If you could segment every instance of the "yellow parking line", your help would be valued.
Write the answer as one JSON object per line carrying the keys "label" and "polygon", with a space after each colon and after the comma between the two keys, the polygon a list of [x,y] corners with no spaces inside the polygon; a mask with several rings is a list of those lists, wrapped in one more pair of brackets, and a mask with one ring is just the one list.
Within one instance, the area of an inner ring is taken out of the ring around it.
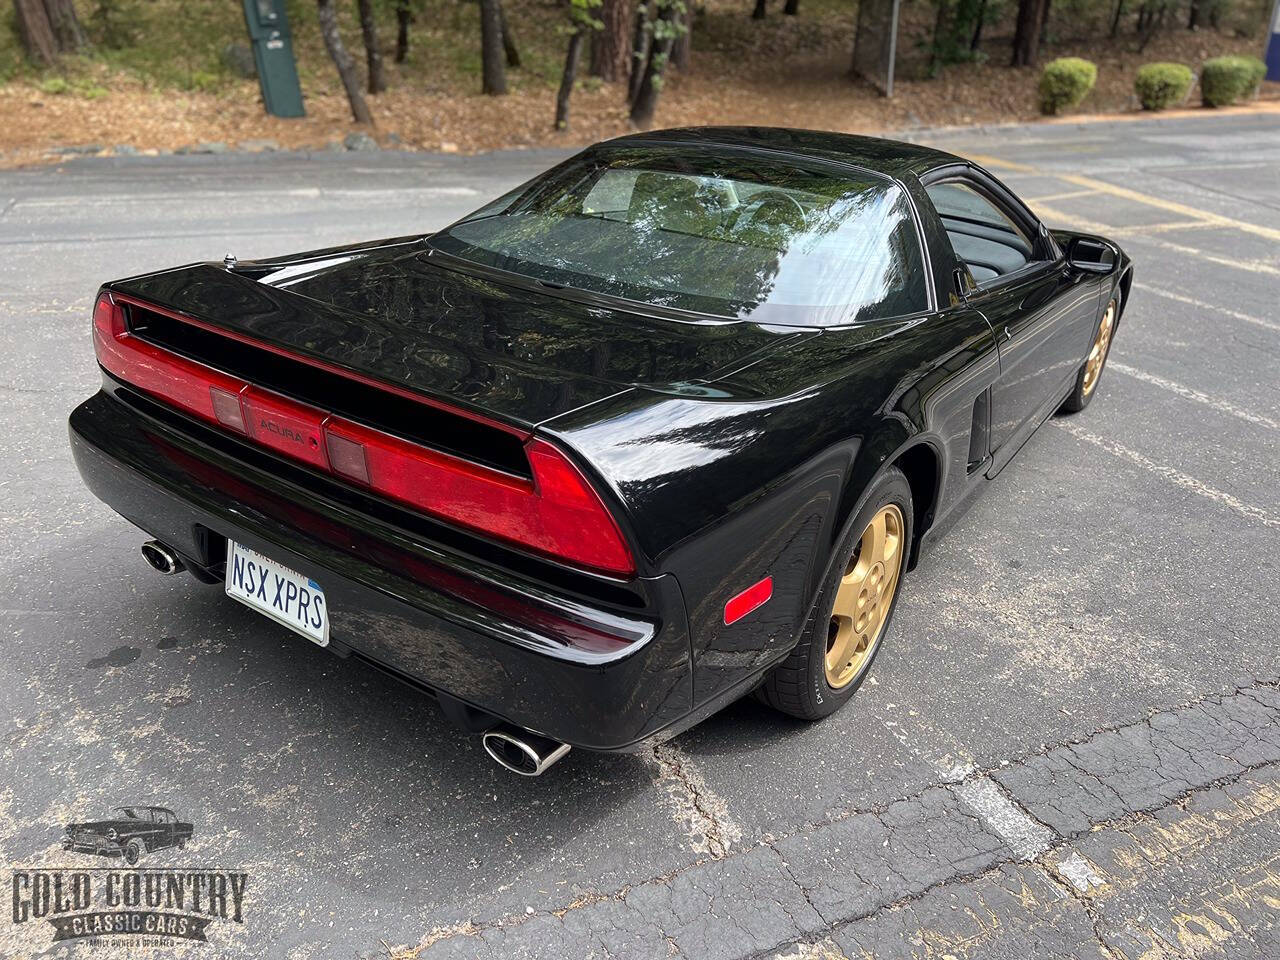
{"label": "yellow parking line", "polygon": [[1143,236],[1141,228],[1119,228],[1074,216],[1044,205],[1039,205],[1033,208],[1043,220],[1073,229],[1105,236],[1109,235],[1132,236],[1144,243],[1176,253],[1194,257],[1219,265],[1253,273],[1280,276],[1280,269],[1265,262],[1243,260],[1218,256],[1192,247],[1151,236]]}
{"label": "yellow parking line", "polygon": [[1171,222],[1143,225],[1125,228],[1126,232],[1141,234],[1152,233],[1158,233],[1188,229],[1203,229],[1212,225],[1202,221],[1192,220],[1185,220]]}
{"label": "yellow parking line", "polygon": [[[1025,173],[1033,173],[1038,174],[1043,172],[1032,166],[1002,159],[988,155],[976,154],[969,154],[967,158],[984,166],[994,167],[1000,169]],[[1051,176],[1054,174],[1045,174]]]}
{"label": "yellow parking line", "polygon": [[1088,196],[1096,195],[1098,191],[1092,190],[1077,190],[1068,192],[1047,195],[1038,197],[1028,198],[1023,198],[1027,203],[1032,204],[1040,202],[1051,202]]}
{"label": "yellow parking line", "polygon": [[1154,196],[1085,176],[1044,171],[1031,166],[984,155],[975,155],[970,158],[985,165],[1007,170],[1053,177],[1067,183],[1195,219],[1207,225],[1230,228],[1280,242],[1280,229],[1253,224]]}
{"label": "yellow parking line", "polygon": [[1088,177],[1070,174],[1060,174],[1058,178],[1075,185],[1098,190],[1116,197],[1147,205],[1183,216],[1190,217],[1209,225],[1230,228],[1280,242],[1280,229],[1263,226],[1201,210],[1197,208],[1145,194]]}

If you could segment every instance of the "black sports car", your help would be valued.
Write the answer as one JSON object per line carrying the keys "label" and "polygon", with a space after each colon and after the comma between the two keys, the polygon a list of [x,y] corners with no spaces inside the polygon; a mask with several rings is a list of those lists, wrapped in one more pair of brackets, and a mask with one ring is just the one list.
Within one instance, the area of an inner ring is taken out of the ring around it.
{"label": "black sports car", "polygon": [[1079,411],[1092,400],[1132,282],[1129,258],[1104,238],[1048,229],[992,175],[961,158],[910,144],[824,133],[748,127],[647,132],[595,145],[440,232],[251,262],[202,263],[106,284],[94,309],[94,335],[104,388],[71,414],[71,440],[79,470],[94,493],[152,536],[143,553],[157,570],[189,572],[342,656],[357,657],[428,692],[507,767],[538,774],[569,747],[622,751],[684,729],[749,691],[787,714],[816,719],[837,710],[866,677],[915,558],[1054,411]]}

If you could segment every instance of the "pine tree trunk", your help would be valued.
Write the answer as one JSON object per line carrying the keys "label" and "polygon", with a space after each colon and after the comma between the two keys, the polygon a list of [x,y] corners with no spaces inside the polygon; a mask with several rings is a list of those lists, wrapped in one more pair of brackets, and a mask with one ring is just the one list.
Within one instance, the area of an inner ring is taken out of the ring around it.
{"label": "pine tree trunk", "polygon": [[988,0],[980,0],[979,6],[975,16],[975,22],[969,48],[971,52],[977,51],[979,47],[987,9]]}
{"label": "pine tree trunk", "polygon": [[583,37],[584,28],[578,27],[571,35],[569,39],[563,73],[556,101],[555,129],[560,130],[569,129],[569,104],[574,85]]}
{"label": "pine tree trunk", "polygon": [[15,14],[19,37],[27,57],[37,64],[43,66],[49,66],[55,62],[58,51],[57,41],[42,0],[14,0]]}
{"label": "pine tree trunk", "polygon": [[671,53],[671,64],[683,73],[689,70],[691,57],[692,43],[692,27],[693,11],[691,2],[686,2],[685,12],[681,15],[677,15],[677,21],[683,24],[684,29],[673,41]]}
{"label": "pine tree trunk", "polygon": [[934,0],[937,6],[930,47],[929,76],[936,76],[942,65],[943,59],[942,52],[945,34],[948,27],[950,8],[950,0]]}
{"label": "pine tree trunk", "polygon": [[1124,0],[1116,0],[1109,35],[1114,39],[1118,34],[1119,27],[1124,8]]}
{"label": "pine tree trunk", "polygon": [[784,15],[794,16],[799,14],[799,4],[800,0],[786,0],[783,11]]}
{"label": "pine tree trunk", "polygon": [[338,27],[337,18],[333,0],[317,0],[318,18],[327,50],[336,67],[348,98],[354,119],[358,123],[373,125],[373,119],[361,90],[354,64],[344,47]]}
{"label": "pine tree trunk", "polygon": [[382,56],[379,49],[372,4],[373,0],[358,0],[358,9],[363,41],[366,53],[368,80],[367,86],[369,94],[377,94],[386,89],[386,84]]}
{"label": "pine tree trunk", "polygon": [[1038,44],[1043,45],[1046,41],[1052,0],[1043,0],[1043,6],[1038,34]]}
{"label": "pine tree trunk", "polygon": [[88,39],[76,13],[73,0],[44,0],[48,15],[60,52],[74,52],[89,46]]}
{"label": "pine tree trunk", "polygon": [[756,0],[756,2],[752,13],[751,18],[757,20],[766,18],[767,14],[766,0]]}
{"label": "pine tree trunk", "polygon": [[597,14],[604,27],[592,33],[588,73],[607,82],[622,82],[629,78],[631,71],[631,30],[633,14],[631,0],[604,0]]}
{"label": "pine tree trunk", "polygon": [[637,8],[630,52],[630,68],[628,90],[628,104],[634,104],[642,80],[651,42],[650,33],[646,28],[649,20],[649,9],[647,0]]}
{"label": "pine tree trunk", "polygon": [[410,5],[410,0],[397,0],[396,10],[397,20],[397,36],[395,56],[395,62],[399,64],[406,61],[409,49],[409,27],[414,19]]}
{"label": "pine tree trunk", "polygon": [[480,0],[482,72],[482,92],[491,95],[503,95],[507,92],[501,23],[501,10],[498,0]]}
{"label": "pine tree trunk", "polygon": [[521,67],[521,61],[519,51],[505,11],[500,0],[498,0],[502,42],[507,66],[514,69]]}
{"label": "pine tree trunk", "polygon": [[1019,0],[1011,66],[1033,66],[1037,60],[1043,7],[1045,0]]}
{"label": "pine tree trunk", "polygon": [[[630,112],[630,120],[633,125],[640,128],[648,128],[652,123],[663,81],[663,76],[673,44],[674,37],[668,36],[661,39],[655,39],[651,44],[638,87]],[[658,23],[670,23],[674,17],[674,5],[668,2],[659,9],[657,19]]]}

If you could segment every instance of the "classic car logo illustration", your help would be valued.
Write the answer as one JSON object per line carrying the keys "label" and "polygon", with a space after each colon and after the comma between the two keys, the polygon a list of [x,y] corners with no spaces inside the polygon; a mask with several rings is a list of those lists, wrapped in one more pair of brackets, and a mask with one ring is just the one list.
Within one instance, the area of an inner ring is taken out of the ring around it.
{"label": "classic car logo illustration", "polygon": [[193,824],[182,821],[172,809],[151,804],[115,807],[108,818],[67,824],[60,842],[64,851],[114,859],[115,865],[72,867],[14,867],[11,879],[12,922],[16,926],[43,919],[53,927],[53,941],[78,940],[127,947],[166,946],[181,940],[206,942],[206,929],[217,919],[243,924],[248,878],[247,872],[211,867],[171,866],[140,866],[138,861],[161,850],[181,851],[194,836]]}
{"label": "classic car logo illustration", "polygon": [[144,854],[154,850],[169,847],[183,848],[193,834],[193,824],[179,821],[171,809],[155,806],[127,806],[115,808],[112,817],[98,821],[67,824],[63,841],[63,849],[106,856],[122,856],[129,865],[136,865]]}

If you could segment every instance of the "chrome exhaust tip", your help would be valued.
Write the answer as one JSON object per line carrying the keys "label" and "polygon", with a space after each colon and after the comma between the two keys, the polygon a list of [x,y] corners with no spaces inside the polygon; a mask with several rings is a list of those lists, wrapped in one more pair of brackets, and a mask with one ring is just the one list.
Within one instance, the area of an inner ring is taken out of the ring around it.
{"label": "chrome exhaust tip", "polygon": [[185,568],[183,562],[171,548],[157,540],[151,540],[141,544],[141,552],[147,563],[155,570],[164,575],[172,575],[182,572]]}
{"label": "chrome exhaust tip", "polygon": [[570,751],[570,745],[549,739],[525,730],[503,725],[483,733],[482,742],[485,750],[495,762],[512,772],[524,776],[535,777],[542,774]]}

